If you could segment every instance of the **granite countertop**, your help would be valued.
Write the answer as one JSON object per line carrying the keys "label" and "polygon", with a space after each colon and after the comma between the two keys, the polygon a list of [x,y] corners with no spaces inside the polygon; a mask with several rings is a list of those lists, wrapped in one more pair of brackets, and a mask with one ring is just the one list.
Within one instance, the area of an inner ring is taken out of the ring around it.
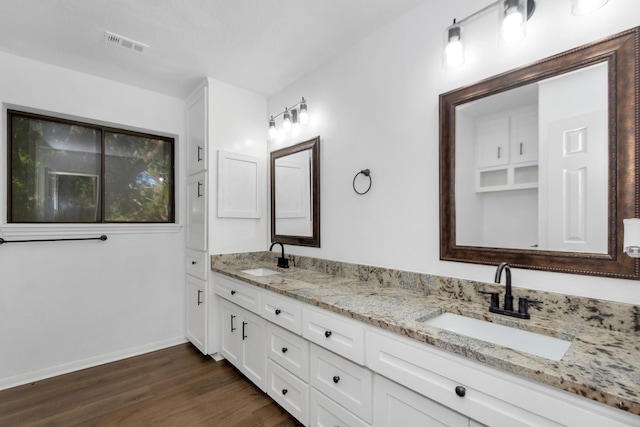
{"label": "granite countertop", "polygon": [[[572,321],[560,320],[538,313],[532,314],[532,319],[524,320],[489,313],[487,305],[454,299],[439,295],[429,295],[421,289],[410,289],[294,267],[287,269],[276,268],[272,263],[238,261],[236,262],[212,263],[212,270],[274,292],[414,339],[503,370],[636,414],[640,414],[640,339],[637,335],[589,326],[578,320]],[[561,360],[557,362],[460,335],[428,325],[423,322],[445,312],[460,314],[514,327],[570,340],[572,344]],[[278,270],[281,274],[269,276],[254,276],[241,271],[258,267]]]}

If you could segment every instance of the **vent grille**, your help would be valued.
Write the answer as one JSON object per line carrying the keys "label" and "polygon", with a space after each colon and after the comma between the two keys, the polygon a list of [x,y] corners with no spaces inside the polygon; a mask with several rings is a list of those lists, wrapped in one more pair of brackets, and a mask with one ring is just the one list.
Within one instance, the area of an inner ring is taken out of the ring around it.
{"label": "vent grille", "polygon": [[108,45],[121,47],[138,53],[143,53],[143,51],[149,48],[149,45],[115,34],[105,30],[105,36],[104,40]]}

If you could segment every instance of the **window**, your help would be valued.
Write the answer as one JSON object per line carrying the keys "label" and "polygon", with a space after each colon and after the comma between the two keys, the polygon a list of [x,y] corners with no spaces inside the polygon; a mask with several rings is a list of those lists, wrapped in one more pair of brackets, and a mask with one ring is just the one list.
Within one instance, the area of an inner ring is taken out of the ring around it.
{"label": "window", "polygon": [[9,110],[8,115],[8,223],[175,223],[174,190],[174,139]]}

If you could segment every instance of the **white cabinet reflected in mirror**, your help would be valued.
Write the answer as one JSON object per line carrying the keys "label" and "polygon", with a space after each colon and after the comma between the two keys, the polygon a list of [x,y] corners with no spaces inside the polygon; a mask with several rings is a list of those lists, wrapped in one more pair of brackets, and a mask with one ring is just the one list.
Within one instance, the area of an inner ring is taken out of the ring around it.
{"label": "white cabinet reflected in mirror", "polygon": [[271,153],[271,240],[294,245],[320,247],[320,201],[319,158],[319,136],[308,141],[275,151]]}
{"label": "white cabinet reflected in mirror", "polygon": [[456,117],[456,244],[466,246],[493,247],[597,253],[607,254],[607,199],[608,72],[606,63],[601,63],[456,106]]}

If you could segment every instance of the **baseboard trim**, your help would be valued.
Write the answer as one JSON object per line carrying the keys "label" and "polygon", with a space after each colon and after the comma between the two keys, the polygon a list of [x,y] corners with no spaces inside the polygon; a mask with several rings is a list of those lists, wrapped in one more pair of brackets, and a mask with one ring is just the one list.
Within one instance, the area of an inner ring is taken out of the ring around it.
{"label": "baseboard trim", "polygon": [[184,336],[181,336],[140,346],[90,358],[59,365],[31,372],[10,377],[4,379],[0,379],[0,390],[3,390],[26,384],[69,373],[136,356],[170,347],[188,342]]}

